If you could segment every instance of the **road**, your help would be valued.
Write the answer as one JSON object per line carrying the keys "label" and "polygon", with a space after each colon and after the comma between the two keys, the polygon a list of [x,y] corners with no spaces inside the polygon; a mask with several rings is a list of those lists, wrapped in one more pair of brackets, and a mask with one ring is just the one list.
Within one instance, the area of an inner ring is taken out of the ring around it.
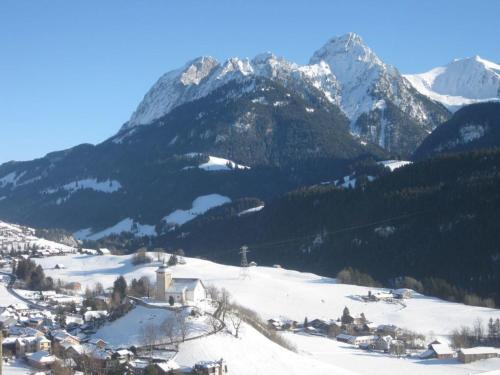
{"label": "road", "polygon": [[31,308],[41,310],[48,310],[53,312],[57,311],[52,307],[50,307],[37,304],[21,295],[14,290],[13,287],[17,279],[17,278],[14,274],[5,272],[4,271],[0,271],[0,275],[4,275],[9,277],[9,282],[7,285],[7,291],[13,296],[30,307]]}

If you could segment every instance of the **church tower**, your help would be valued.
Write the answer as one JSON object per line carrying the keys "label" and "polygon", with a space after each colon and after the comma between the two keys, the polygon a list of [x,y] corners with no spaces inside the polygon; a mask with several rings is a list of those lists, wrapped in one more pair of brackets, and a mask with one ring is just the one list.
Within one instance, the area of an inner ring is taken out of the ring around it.
{"label": "church tower", "polygon": [[172,277],[170,272],[169,272],[165,263],[163,263],[156,271],[156,299],[162,301],[166,301],[166,291],[170,286],[172,281]]}

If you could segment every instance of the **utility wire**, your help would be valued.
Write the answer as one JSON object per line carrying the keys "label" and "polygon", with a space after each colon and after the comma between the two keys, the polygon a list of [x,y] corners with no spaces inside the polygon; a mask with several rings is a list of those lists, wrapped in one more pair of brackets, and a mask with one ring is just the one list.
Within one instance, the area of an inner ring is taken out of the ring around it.
{"label": "utility wire", "polygon": [[[324,231],[321,233],[330,235],[352,231],[371,227],[372,226],[417,216],[431,211],[427,210],[425,211],[419,211],[407,214],[395,216],[388,218],[363,224],[351,226],[329,231]],[[263,242],[245,245],[253,249],[276,247],[297,242],[303,240],[316,237],[317,233],[303,236],[290,238],[283,240]],[[206,255],[215,256],[233,253],[240,250],[240,248],[233,248],[229,249],[206,253],[198,255]]]}

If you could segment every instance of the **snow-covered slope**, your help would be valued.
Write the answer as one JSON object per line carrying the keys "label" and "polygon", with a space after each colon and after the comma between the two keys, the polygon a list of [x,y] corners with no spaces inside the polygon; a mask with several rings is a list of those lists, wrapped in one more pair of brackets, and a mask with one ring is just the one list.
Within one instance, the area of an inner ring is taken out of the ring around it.
{"label": "snow-covered slope", "polygon": [[192,202],[192,206],[189,210],[178,209],[167,215],[163,219],[167,224],[172,225],[182,225],[191,220],[213,208],[231,202],[231,198],[218,194],[210,194],[198,197]]}
{"label": "snow-covered slope", "polygon": [[[376,292],[376,288],[337,284],[334,279],[326,278],[313,274],[268,267],[250,267],[248,279],[241,279],[239,267],[221,265],[200,259],[186,258],[186,264],[170,268],[174,277],[196,277],[202,279],[204,283],[226,288],[237,302],[256,311],[265,319],[283,317],[303,321],[306,316],[311,320],[315,318],[337,319],[346,305],[355,316],[363,312],[367,318],[377,324],[393,324],[425,334],[428,338],[446,336],[454,329],[463,325],[471,326],[478,317],[486,324],[487,319],[500,317],[500,310],[468,306],[419,295],[405,301],[406,306],[388,303],[367,303],[352,297],[356,295],[366,295],[369,290]],[[263,373],[282,374],[342,374],[338,367],[359,374],[420,374],[424,375],[453,374],[461,375],[474,374],[490,369],[498,368],[500,360],[490,360],[464,365],[454,361],[423,361],[412,359],[399,359],[383,355],[363,352],[329,339],[293,334],[286,336],[298,349],[298,354],[288,352],[265,339],[246,325],[239,340],[225,333],[183,344],[176,361],[182,365],[189,365],[200,359],[226,358],[231,369],[238,369],[238,374],[259,374]],[[69,281],[79,281],[84,289],[100,281],[105,288],[111,286],[118,275],[123,275],[128,280],[145,276],[153,278],[158,264],[134,266],[131,261],[133,255],[121,256],[99,256],[74,255],[70,256],[36,259],[43,267],[47,275]],[[56,263],[65,263],[66,269],[53,269]],[[298,373],[294,368],[302,370]]]}
{"label": "snow-covered slope", "polygon": [[425,73],[405,75],[405,76],[419,92],[433,99],[442,103],[450,109],[455,110],[464,105],[470,104],[483,101],[500,100],[500,65],[484,59],[478,56],[467,58],[457,59],[445,66],[435,68]]}
{"label": "snow-covered slope", "polygon": [[137,237],[148,236],[156,236],[157,234],[156,230],[154,225],[146,224],[142,224],[133,220],[132,218],[125,218],[111,227],[95,232],[90,228],[82,229],[75,232],[73,234],[74,237],[80,240],[98,240],[111,235],[119,235],[124,232],[130,233]]}
{"label": "snow-covered slope", "polygon": [[76,252],[76,248],[42,238],[37,237],[35,234],[35,229],[28,227],[4,222],[0,220],[0,247],[6,251],[14,250],[17,251],[25,251],[27,252],[34,247],[52,254]]}

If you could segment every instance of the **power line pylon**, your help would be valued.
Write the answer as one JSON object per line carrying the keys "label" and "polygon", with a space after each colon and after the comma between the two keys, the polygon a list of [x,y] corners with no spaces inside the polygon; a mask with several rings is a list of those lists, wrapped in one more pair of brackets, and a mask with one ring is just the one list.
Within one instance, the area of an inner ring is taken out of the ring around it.
{"label": "power line pylon", "polygon": [[248,270],[249,266],[247,258],[247,253],[249,252],[248,247],[244,245],[244,246],[241,247],[239,254],[241,254],[240,273],[240,279],[245,279],[249,278],[249,275]]}

